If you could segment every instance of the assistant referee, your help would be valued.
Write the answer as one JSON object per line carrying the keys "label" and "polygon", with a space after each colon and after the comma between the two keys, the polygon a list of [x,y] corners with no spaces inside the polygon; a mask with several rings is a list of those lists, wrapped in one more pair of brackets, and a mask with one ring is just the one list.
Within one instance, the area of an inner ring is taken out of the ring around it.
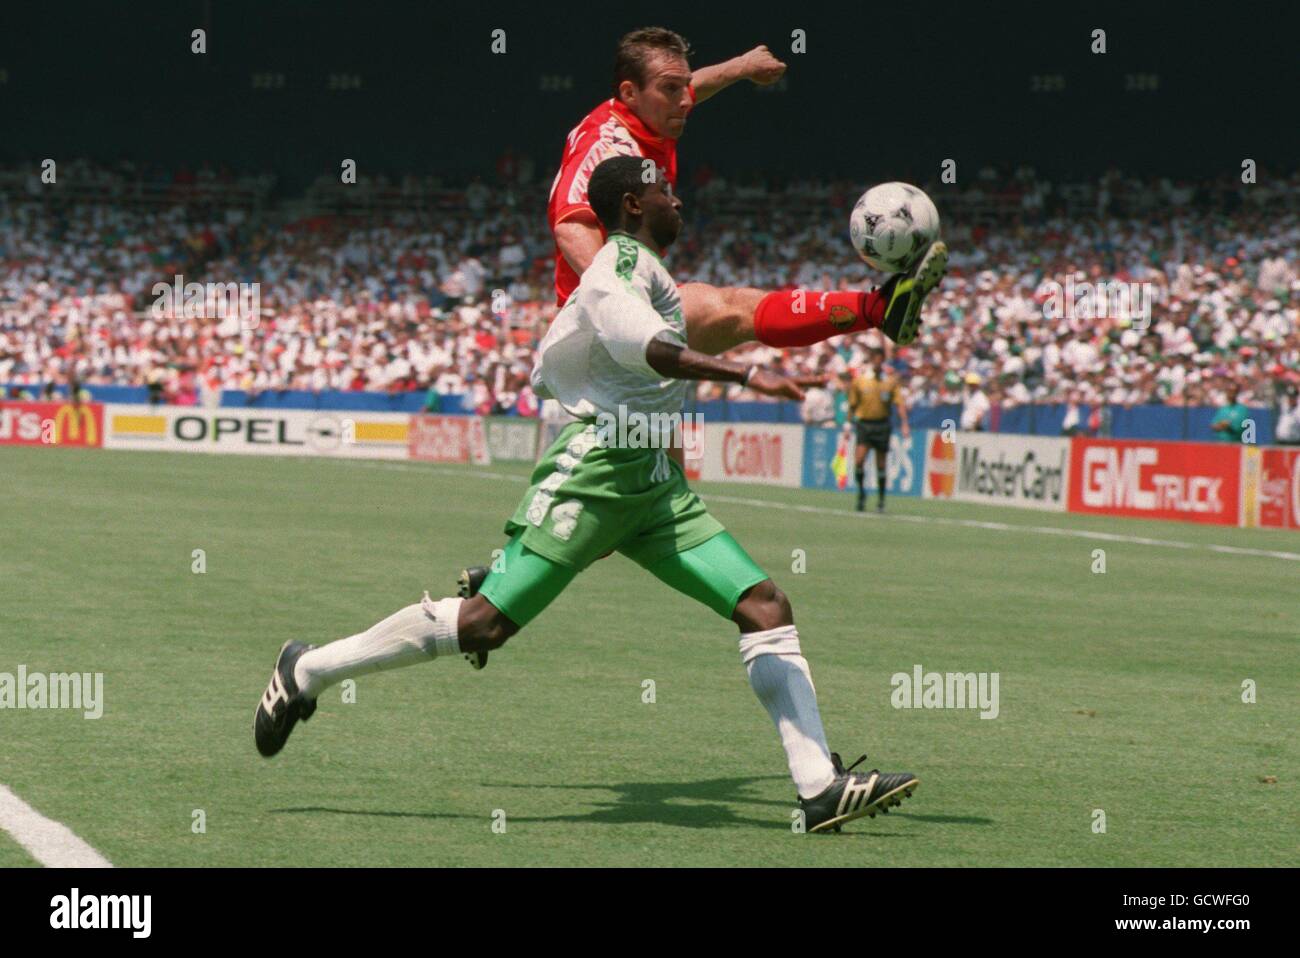
{"label": "assistant referee", "polygon": [[855,477],[858,487],[857,511],[864,511],[867,495],[865,484],[865,462],[868,449],[874,451],[878,499],[877,510],[884,511],[887,481],[887,463],[891,434],[891,409],[896,408],[899,414],[900,430],[904,440],[910,436],[906,407],[898,377],[885,367],[883,349],[873,349],[870,353],[870,373],[861,373],[851,381],[848,396],[849,409],[854,421],[856,434],[855,455]]}

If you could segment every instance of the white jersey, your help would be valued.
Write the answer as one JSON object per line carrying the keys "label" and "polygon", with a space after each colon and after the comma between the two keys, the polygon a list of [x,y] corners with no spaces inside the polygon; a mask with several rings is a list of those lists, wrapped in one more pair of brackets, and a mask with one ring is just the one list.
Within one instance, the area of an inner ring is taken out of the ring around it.
{"label": "white jersey", "polygon": [[606,413],[616,417],[633,413],[643,415],[680,413],[691,382],[665,378],[646,363],[646,349],[651,341],[659,338],[685,347],[685,325],[677,285],[654,252],[631,236],[613,233],[582,275],[580,284],[555,318],[539,346],[530,381],[538,396],[556,399],[571,415],[584,420]]}

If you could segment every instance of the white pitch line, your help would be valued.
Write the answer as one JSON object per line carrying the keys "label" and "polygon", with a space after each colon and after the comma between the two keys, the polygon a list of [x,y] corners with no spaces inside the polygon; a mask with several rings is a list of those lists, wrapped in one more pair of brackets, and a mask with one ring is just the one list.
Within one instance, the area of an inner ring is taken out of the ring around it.
{"label": "white pitch line", "polygon": [[[754,507],[831,516],[841,519],[880,521],[903,521],[923,524],[946,525],[1006,532],[1025,532],[1034,534],[1106,541],[1163,548],[1207,551],[1216,553],[1278,559],[1300,563],[1300,553],[1146,537],[1080,529],[1034,525],[1023,525],[985,520],[963,519],[949,517],[866,513],[813,505],[784,503],[763,499],[700,492],[701,499]],[[409,463],[386,463],[370,461],[337,459],[332,461],[370,467],[407,471],[414,470],[429,474],[452,477],[471,477],[527,483],[527,477],[481,469],[471,470],[454,470]]]}
{"label": "white pitch line", "polygon": [[703,499],[788,511],[797,511],[839,517],[852,517],[856,519],[905,521],[926,524],[948,525],[997,531],[1020,532],[1098,540],[1177,549],[1202,550],[1239,555],[1282,559],[1289,561],[1300,561],[1300,553],[1161,539],[1087,530],[1042,526],[1030,526],[992,521],[929,516],[871,514],[806,505],[793,505],[766,500],[711,494],[700,494]]}
{"label": "white pitch line", "polygon": [[46,867],[69,868],[112,868],[111,863],[64,825],[43,816],[5,786],[0,783],[0,829],[9,834],[39,863]]}

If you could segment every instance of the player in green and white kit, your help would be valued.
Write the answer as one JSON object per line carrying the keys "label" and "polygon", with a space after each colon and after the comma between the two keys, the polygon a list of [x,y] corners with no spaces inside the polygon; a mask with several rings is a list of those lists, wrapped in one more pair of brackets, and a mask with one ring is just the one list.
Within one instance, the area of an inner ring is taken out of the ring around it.
{"label": "player in green and white kit", "polygon": [[[297,720],[310,718],[322,690],[347,678],[451,655],[464,655],[479,664],[542,611],[588,564],[612,552],[619,551],[671,587],[707,605],[738,625],[741,657],[754,690],[778,728],[809,831],[837,830],[843,822],[895,806],[919,784],[911,773],[852,772],[827,748],[813,685],[788,600],[687,486],[682,467],[664,453],[665,435],[646,429],[680,414],[690,379],[737,382],[774,397],[802,399],[801,381],[688,350],[678,289],[655,251],[672,245],[681,227],[680,202],[650,161],[618,156],[600,163],[590,179],[589,201],[610,235],[540,344],[531,381],[540,396],[554,398],[578,421],[567,426],[536,467],[529,488],[504,528],[510,539],[503,556],[472,597],[425,598],[359,634],[318,647],[286,642],[255,715],[255,740],[266,757],[279,752]],[[616,422],[642,426],[619,431],[610,427]]]}

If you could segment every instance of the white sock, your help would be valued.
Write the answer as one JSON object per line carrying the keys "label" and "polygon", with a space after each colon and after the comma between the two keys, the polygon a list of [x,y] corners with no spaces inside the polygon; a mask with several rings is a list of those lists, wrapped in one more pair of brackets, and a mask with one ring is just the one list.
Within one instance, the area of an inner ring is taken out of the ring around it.
{"label": "white sock", "polygon": [[460,653],[457,631],[459,608],[464,599],[452,597],[435,602],[426,594],[422,602],[405,607],[362,633],[338,640],[303,654],[295,664],[294,677],[300,691],[308,698],[316,698],[324,689],[347,679],[374,672],[397,668],[445,655]]}
{"label": "white sock", "polygon": [[770,630],[740,635],[740,648],[751,686],[777,727],[786,753],[790,771],[800,797],[810,798],[825,790],[833,781],[835,775],[824,733],[808,664],[802,655],[795,626],[789,625]]}

